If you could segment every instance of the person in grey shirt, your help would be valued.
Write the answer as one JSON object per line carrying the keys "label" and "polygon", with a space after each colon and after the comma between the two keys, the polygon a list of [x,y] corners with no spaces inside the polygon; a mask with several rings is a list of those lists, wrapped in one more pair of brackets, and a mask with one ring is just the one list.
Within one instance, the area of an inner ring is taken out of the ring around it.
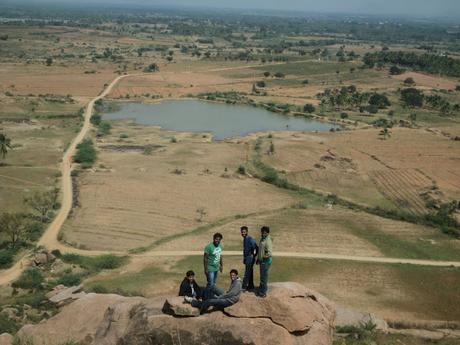
{"label": "person in grey shirt", "polygon": [[203,301],[196,300],[188,296],[184,296],[184,300],[192,305],[193,307],[200,308],[200,312],[203,313],[211,306],[221,308],[225,308],[230,306],[238,302],[242,289],[242,281],[238,276],[238,272],[235,268],[230,271],[231,284],[229,290],[225,293]]}

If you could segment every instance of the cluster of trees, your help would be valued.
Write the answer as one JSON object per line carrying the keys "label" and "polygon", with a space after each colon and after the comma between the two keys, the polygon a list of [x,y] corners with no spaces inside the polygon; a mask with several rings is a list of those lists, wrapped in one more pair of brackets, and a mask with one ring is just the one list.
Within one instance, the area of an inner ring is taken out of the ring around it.
{"label": "cluster of trees", "polygon": [[3,240],[0,243],[0,268],[8,267],[13,263],[14,257],[20,248],[25,247],[38,240],[42,233],[45,225],[54,217],[54,212],[60,207],[59,198],[59,189],[55,188],[47,191],[36,192],[24,198],[25,205],[29,206],[33,213],[17,212],[4,212],[0,214],[0,238]]}
{"label": "cluster of trees", "polygon": [[86,139],[77,145],[77,151],[74,157],[74,161],[81,164],[84,169],[91,168],[95,162],[97,158],[97,153],[93,143],[91,139]]}
{"label": "cluster of trees", "polygon": [[460,111],[460,103],[453,104],[448,101],[442,97],[438,95],[425,95],[422,91],[415,88],[408,88],[401,90],[401,100],[405,106],[410,107],[421,107],[425,105],[430,107],[439,111],[443,114],[448,114]]}
{"label": "cluster of trees", "polygon": [[411,52],[395,51],[396,52],[388,51],[379,51],[381,52],[367,53],[363,58],[363,62],[367,67],[372,68],[376,65],[381,64],[391,64],[413,68],[415,70],[423,71],[435,74],[441,74],[456,77],[460,77],[460,60],[446,56],[424,53],[426,54],[419,54]]}
{"label": "cluster of trees", "polygon": [[349,86],[345,86],[340,89],[327,89],[322,93],[318,94],[317,96],[321,101],[321,105],[327,105],[338,110],[348,109],[351,110],[358,110],[361,112],[367,111],[371,113],[377,113],[379,109],[384,109],[390,106],[391,104],[387,96],[383,94],[366,92],[362,93],[357,90],[356,86],[353,85]]}

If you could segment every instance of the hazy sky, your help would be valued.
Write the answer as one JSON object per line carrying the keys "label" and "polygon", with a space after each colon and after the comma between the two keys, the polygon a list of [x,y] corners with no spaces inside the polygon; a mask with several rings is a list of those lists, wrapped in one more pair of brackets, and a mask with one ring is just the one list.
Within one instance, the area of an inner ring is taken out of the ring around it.
{"label": "hazy sky", "polygon": [[[77,3],[87,2],[88,3],[101,3],[108,4],[112,3],[123,4],[127,4],[131,3],[136,4],[169,5],[191,7],[214,7],[237,8],[246,8],[255,9],[259,8],[270,9],[295,10],[319,12],[350,13],[373,14],[388,15],[407,15],[437,17],[441,16],[456,17],[460,17],[460,0],[91,0],[81,0]],[[50,1],[64,3],[75,3],[75,0],[47,0]],[[34,3],[39,3],[44,0],[27,0]],[[25,2],[26,0],[18,1],[19,2]]]}

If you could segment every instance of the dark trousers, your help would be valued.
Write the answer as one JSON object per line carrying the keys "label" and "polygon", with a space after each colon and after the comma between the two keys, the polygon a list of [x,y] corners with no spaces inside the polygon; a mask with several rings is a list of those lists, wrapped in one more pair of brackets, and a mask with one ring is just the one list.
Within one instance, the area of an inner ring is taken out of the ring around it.
{"label": "dark trousers", "polygon": [[214,306],[212,307],[224,308],[232,305],[232,303],[225,299],[208,299],[204,301],[193,300],[190,304],[194,307],[200,308],[202,311],[206,311],[209,307]]}
{"label": "dark trousers", "polygon": [[261,262],[260,265],[260,277],[259,294],[266,295],[267,293],[268,288],[268,284],[269,270],[271,265],[265,262]]}
{"label": "dark trousers", "polygon": [[254,264],[252,263],[248,264],[245,264],[245,271],[243,281],[242,288],[248,290],[254,289],[254,279],[253,268]]}

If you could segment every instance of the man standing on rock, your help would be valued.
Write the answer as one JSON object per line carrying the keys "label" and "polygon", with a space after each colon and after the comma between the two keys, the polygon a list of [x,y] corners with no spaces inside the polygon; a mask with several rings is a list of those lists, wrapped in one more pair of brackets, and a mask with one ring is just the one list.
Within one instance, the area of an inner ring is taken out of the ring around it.
{"label": "man standing on rock", "polygon": [[191,303],[192,307],[200,308],[201,313],[205,312],[211,306],[215,307],[224,308],[228,307],[238,302],[242,289],[242,284],[241,280],[238,276],[238,272],[235,268],[230,271],[231,284],[229,289],[226,293],[218,295],[213,298],[202,301],[196,300],[190,297],[186,296],[184,297],[185,301]]}
{"label": "man standing on rock", "polygon": [[213,241],[204,248],[204,271],[207,279],[207,283],[205,295],[206,298],[210,298],[215,293],[216,289],[216,285],[218,273],[223,271],[222,248],[221,241],[223,237],[221,233],[215,233],[213,236]]}
{"label": "man standing on rock", "polygon": [[243,287],[242,285],[243,290],[250,291],[254,290],[253,269],[254,264],[258,253],[258,247],[256,241],[252,237],[248,235],[248,226],[242,226],[240,230],[241,234],[243,238],[243,262],[245,266],[245,272],[243,280]]}
{"label": "man standing on rock", "polygon": [[266,226],[261,227],[261,239],[259,245],[258,258],[256,264],[260,264],[260,280],[259,289],[256,295],[264,299],[266,297],[268,288],[268,280],[269,270],[271,266],[272,262],[272,241],[269,235],[270,229]]}

